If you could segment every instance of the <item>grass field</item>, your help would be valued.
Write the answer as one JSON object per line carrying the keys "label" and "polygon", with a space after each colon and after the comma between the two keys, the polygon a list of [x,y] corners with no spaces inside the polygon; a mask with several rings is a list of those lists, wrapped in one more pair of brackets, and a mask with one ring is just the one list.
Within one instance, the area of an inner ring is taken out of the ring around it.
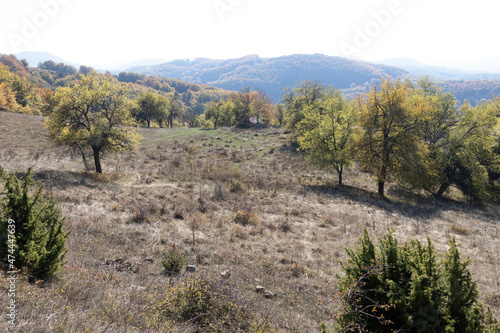
{"label": "grass field", "polygon": [[[450,237],[457,237],[463,258],[470,257],[472,261],[470,268],[478,285],[481,301],[492,309],[498,319],[500,311],[500,210],[499,206],[473,207],[464,203],[453,190],[446,199],[439,200],[394,184],[388,184],[388,197],[385,201],[376,196],[376,181],[356,167],[345,173],[345,186],[335,186],[336,175],[307,165],[302,154],[292,147],[282,129],[248,130],[224,129],[139,129],[144,138],[137,152],[106,156],[103,160],[104,175],[100,176],[85,172],[80,158],[49,144],[41,117],[0,112],[0,163],[7,171],[23,173],[30,165],[47,190],[55,195],[63,208],[69,237],[67,263],[54,281],[32,285],[25,281],[18,282],[19,332],[195,332],[189,324],[166,324],[159,319],[156,310],[168,289],[194,275],[210,276],[220,280],[220,273],[229,270],[230,278],[224,280],[231,288],[233,294],[261,321],[266,320],[282,332],[319,332],[319,322],[329,322],[336,305],[327,302],[335,292],[336,274],[340,273],[340,261],[346,259],[345,248],[356,246],[365,227],[374,239],[392,229],[400,241],[430,238],[439,254],[445,253]],[[184,272],[179,276],[171,278],[162,273],[161,259],[173,244],[185,254],[188,264],[197,266],[196,272]],[[245,225],[235,222],[234,218],[238,211],[251,211],[259,221]],[[266,298],[254,289],[258,284],[275,294],[274,298]],[[1,284],[0,304],[7,304],[7,283]],[[6,307],[2,306],[0,312],[5,319]],[[8,325],[3,319],[0,330]]]}

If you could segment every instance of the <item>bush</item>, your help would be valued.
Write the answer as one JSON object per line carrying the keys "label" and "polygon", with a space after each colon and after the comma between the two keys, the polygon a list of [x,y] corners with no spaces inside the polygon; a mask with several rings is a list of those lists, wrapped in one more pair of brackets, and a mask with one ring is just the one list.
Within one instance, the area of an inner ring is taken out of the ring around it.
{"label": "bush", "polygon": [[337,317],[343,331],[356,330],[374,332],[400,331],[417,332],[492,332],[497,322],[485,324],[486,315],[478,298],[477,288],[468,269],[469,261],[461,262],[455,239],[451,239],[447,256],[442,261],[437,261],[430,239],[425,246],[416,240],[401,246],[390,232],[382,238],[377,252],[365,229],[360,248],[353,250],[347,250],[349,260],[341,265],[345,274],[341,279],[339,285],[339,297],[342,305]]}
{"label": "bush", "polygon": [[240,224],[244,226],[251,225],[257,225],[259,222],[258,218],[255,214],[251,208],[248,209],[240,210],[239,209],[236,213],[233,219],[234,222]]}
{"label": "bush", "polygon": [[244,184],[241,180],[236,178],[232,178],[230,184],[230,192],[244,192],[246,188]]}
{"label": "bush", "polygon": [[162,264],[167,274],[180,273],[182,269],[185,265],[186,264],[186,260],[182,253],[179,252],[174,244],[171,249],[167,252],[162,260]]}
{"label": "bush", "polygon": [[[30,168],[20,180],[13,174],[7,174],[0,169],[1,178],[4,183],[4,190],[0,199],[0,232],[1,236],[0,247],[0,257],[4,265],[4,269],[10,268],[7,262],[8,254],[15,255],[15,267],[22,270],[27,274],[30,281],[43,280],[52,277],[58,270],[63,263],[66,252],[65,245],[68,234],[63,231],[64,219],[59,206],[53,197],[46,198],[42,194],[43,187],[39,186],[34,192],[29,188],[37,183],[32,179]],[[8,235],[15,235],[15,242],[9,241]],[[15,225],[13,229],[8,225]],[[14,230],[13,234],[7,231]]]}
{"label": "bush", "polygon": [[189,278],[169,289],[159,307],[163,316],[176,322],[194,325],[196,326],[196,332],[252,332],[256,333],[261,332],[276,332],[266,320],[262,321],[256,321],[253,314],[249,311],[245,303],[234,296],[232,288],[225,282],[216,280],[210,277],[198,277]]}

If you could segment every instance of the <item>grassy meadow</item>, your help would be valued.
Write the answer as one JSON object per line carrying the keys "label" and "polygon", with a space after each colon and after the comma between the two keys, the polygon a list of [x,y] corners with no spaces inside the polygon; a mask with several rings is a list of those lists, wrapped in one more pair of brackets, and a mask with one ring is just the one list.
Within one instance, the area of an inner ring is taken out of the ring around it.
{"label": "grassy meadow", "polygon": [[[32,166],[37,179],[43,182],[45,191],[57,197],[66,219],[65,225],[70,234],[67,244],[66,264],[52,282],[31,284],[24,280],[17,281],[18,323],[21,332],[195,332],[195,326],[190,323],[167,322],[158,311],[170,288],[193,276],[209,276],[229,287],[233,296],[252,313],[257,324],[265,322],[284,332],[320,332],[320,323],[331,325],[330,319],[338,305],[329,301],[335,293],[336,274],[341,274],[340,261],[347,259],[345,249],[356,247],[365,227],[374,239],[392,229],[400,242],[411,239],[425,240],[429,236],[439,255],[446,253],[449,238],[456,237],[463,259],[471,257],[470,269],[478,285],[480,300],[494,311],[496,318],[500,318],[500,206],[477,207],[466,204],[456,190],[440,200],[393,183],[388,183],[386,200],[378,198],[376,181],[355,166],[344,174],[344,187],[336,186],[337,173],[317,169],[305,163],[303,154],[290,144],[287,133],[281,129],[243,130],[224,128],[215,130],[191,128],[165,129],[139,129],[144,138],[137,152],[104,156],[102,176],[85,172],[81,158],[64,148],[53,147],[48,141],[42,117],[0,112],[0,163],[7,171],[22,173]],[[183,272],[173,277],[163,274],[162,258],[173,245],[185,255],[187,265],[196,265],[196,272]],[[2,282],[0,304],[7,304],[7,282]],[[275,295],[268,298],[255,290],[258,284]],[[243,221],[234,217],[243,214],[250,218]],[[6,307],[2,306],[0,312],[5,319]],[[2,319],[0,329],[8,327]],[[229,271],[230,277],[220,275]]]}

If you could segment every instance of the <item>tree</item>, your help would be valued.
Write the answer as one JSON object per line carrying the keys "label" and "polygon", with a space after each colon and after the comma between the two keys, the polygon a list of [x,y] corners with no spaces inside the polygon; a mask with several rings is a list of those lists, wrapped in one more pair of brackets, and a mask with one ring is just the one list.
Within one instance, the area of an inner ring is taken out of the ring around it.
{"label": "tree", "polygon": [[442,89],[428,81],[424,80],[417,83],[412,89],[413,98],[424,100],[427,107],[427,115],[421,123],[421,137],[427,147],[427,152],[416,162],[403,164],[399,171],[401,179],[415,187],[423,189],[439,197],[452,185],[456,185],[464,195],[472,201],[478,202],[490,199],[492,195],[488,177],[499,164],[495,159],[494,146],[495,139],[494,128],[497,122],[496,116],[499,110],[494,102],[482,104],[473,109],[467,102],[461,108],[457,107],[455,97],[448,93],[443,93]]}
{"label": "tree", "polygon": [[460,111],[461,115],[459,121],[449,134],[445,145],[441,146],[438,153],[441,158],[438,161],[438,186],[435,195],[440,196],[453,184],[457,186],[463,194],[473,201],[481,201],[488,200],[489,196],[487,187],[488,183],[488,172],[487,167],[481,163],[487,160],[493,154],[494,138],[494,134],[493,130],[497,120],[486,104],[480,105],[475,108],[471,108],[469,104],[465,104]]}
{"label": "tree", "polygon": [[160,95],[154,93],[150,91],[143,91],[138,94],[135,101],[135,105],[132,109],[132,115],[137,121],[141,122],[145,122],[149,129],[153,120],[157,120],[161,126],[161,122],[165,119],[167,114],[168,100],[160,98]]}
{"label": "tree", "polygon": [[219,120],[222,116],[222,111],[223,113],[222,106],[225,104],[221,101],[217,102],[210,102],[205,112],[205,119],[210,120],[212,120],[214,125],[214,129],[217,129],[217,125]]}
{"label": "tree", "polygon": [[[53,197],[46,198],[42,194],[43,187],[39,187],[33,191],[32,186],[36,184],[33,180],[30,168],[20,180],[13,174],[7,174],[0,166],[0,177],[4,184],[4,191],[0,197],[0,255],[5,266],[12,270],[9,264],[21,269],[27,273],[30,281],[49,278],[53,276],[64,262],[66,251],[65,245],[68,235],[63,229],[64,221],[60,208]],[[15,262],[8,262],[9,255],[15,254]]]}
{"label": "tree", "polygon": [[362,166],[367,170],[376,175],[378,182],[378,192],[380,196],[384,197],[384,187],[386,179],[392,174],[397,175],[403,163],[409,164],[422,159],[422,155],[426,152],[426,147],[420,137],[420,126],[427,109],[424,98],[409,98],[408,89],[398,81],[394,83],[389,79],[383,81],[378,92],[375,86],[365,99],[359,98],[357,103],[360,111],[360,126],[363,132],[358,143],[359,157]]}
{"label": "tree", "polygon": [[487,322],[488,313],[484,311],[478,299],[477,288],[468,269],[469,261],[461,262],[455,239],[450,240],[450,248],[444,260],[439,261],[434,253],[434,248],[428,238],[425,246],[415,239],[401,246],[390,231],[381,239],[377,250],[365,229],[359,248],[347,250],[349,260],[341,265],[345,275],[340,277],[338,298],[342,306],[336,316],[343,332],[355,330],[362,332],[383,332],[394,331],[431,333],[450,332],[487,332],[496,328],[496,321]]}
{"label": "tree", "polygon": [[286,112],[286,121],[288,128],[295,130],[296,125],[302,120],[306,109],[315,108],[322,98],[325,93],[326,88],[323,84],[317,81],[313,81],[313,82],[306,80],[291,90],[285,92],[282,99]]}
{"label": "tree", "polygon": [[85,161],[86,152],[91,152],[97,173],[102,173],[101,158],[104,152],[116,152],[135,149],[140,137],[136,132],[127,127],[132,124],[132,119],[129,114],[128,110],[130,106],[127,89],[111,77],[99,75],[96,71],[92,71],[86,76],[80,76],[80,81],[72,87],[65,87],[57,89],[55,97],[58,103],[57,108],[46,118],[46,126],[49,131],[49,138],[58,145],[66,145],[80,151]]}
{"label": "tree", "polygon": [[91,72],[93,68],[88,66],[82,65],[79,68],[79,72],[84,75],[86,75]]}
{"label": "tree", "polygon": [[349,166],[352,162],[352,158],[354,145],[354,126],[357,120],[355,108],[341,96],[340,91],[331,89],[328,93],[323,96],[320,104],[316,107],[308,107],[303,111],[304,117],[296,126],[299,133],[298,141],[301,149],[305,150],[308,158],[310,162],[323,168],[336,170],[338,174],[339,185],[342,185],[342,177],[344,168]]}
{"label": "tree", "polygon": [[477,300],[478,296],[477,285],[473,280],[470,272],[467,267],[470,263],[469,259],[461,263],[459,251],[454,237],[450,242],[450,246],[444,262],[443,281],[444,296],[443,309],[445,321],[447,321],[446,332],[466,333],[482,332],[481,326],[482,314],[477,312],[479,305]]}
{"label": "tree", "polygon": [[252,108],[252,104],[254,100],[255,95],[251,92],[249,86],[243,88],[238,92],[234,92],[230,94],[230,99],[234,104],[234,110],[233,108],[236,124],[239,126],[249,126],[250,124],[249,120],[251,116]]}
{"label": "tree", "polygon": [[274,117],[276,121],[278,126],[281,127],[284,125],[285,115],[285,109],[283,105],[284,104],[279,103],[275,105],[274,110]]}
{"label": "tree", "polygon": [[253,98],[251,108],[251,112],[250,116],[254,118],[256,122],[255,126],[258,127],[263,124],[267,125],[271,123],[272,117],[272,101],[266,93],[259,91],[252,91]]}
{"label": "tree", "polygon": [[167,117],[167,125],[171,128],[173,127],[175,118],[182,116],[184,110],[182,102],[180,99],[179,95],[175,94],[173,98],[169,102]]}
{"label": "tree", "polygon": [[163,122],[168,128],[168,123],[170,106],[170,102],[169,98],[163,95],[157,95],[157,106],[160,111],[156,114],[156,119],[155,119],[158,123],[160,127],[163,127]]}
{"label": "tree", "polygon": [[0,82],[0,110],[16,111],[20,106],[18,105],[16,101],[15,96],[11,88],[4,82]]}

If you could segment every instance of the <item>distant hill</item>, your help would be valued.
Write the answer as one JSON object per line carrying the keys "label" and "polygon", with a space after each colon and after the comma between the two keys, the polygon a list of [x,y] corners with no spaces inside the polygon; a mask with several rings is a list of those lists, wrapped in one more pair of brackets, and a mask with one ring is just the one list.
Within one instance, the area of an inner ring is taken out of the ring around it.
{"label": "distant hill", "polygon": [[452,93],[456,97],[459,102],[463,102],[465,100],[469,101],[473,106],[497,96],[500,97],[500,80],[471,80],[467,81],[461,80],[446,80],[446,81],[437,82],[439,86],[443,87],[443,91]]}
{"label": "distant hill", "polygon": [[132,67],[147,66],[151,66],[161,64],[167,61],[163,59],[153,58],[149,58],[147,59],[140,59],[128,62],[117,63],[107,64],[98,64],[93,67],[97,68],[103,71],[108,70],[114,73],[118,71],[123,71],[128,69]]}
{"label": "distant hill", "polygon": [[39,63],[43,63],[43,62],[51,60],[57,63],[63,63],[70,66],[79,67],[79,65],[65,60],[55,55],[48,52],[35,52],[25,51],[20,53],[16,54],[17,59],[26,59],[31,67],[37,67]]}
{"label": "distant hill", "polygon": [[442,80],[481,80],[488,79],[486,80],[500,79],[500,73],[495,73],[470,71],[448,67],[438,66],[434,66],[426,64],[410,58],[403,57],[401,58],[391,58],[374,62],[373,63],[399,67],[407,71],[411,74],[429,76]]}
{"label": "distant hill", "polygon": [[256,55],[251,55],[237,59],[219,60],[200,58],[193,60],[177,60],[154,66],[132,67],[128,71],[179,79],[200,84],[207,84],[230,90],[238,90],[248,85],[251,89],[262,89],[275,101],[280,100],[283,90],[293,86],[305,80],[318,80],[339,89],[344,89],[385,77],[398,77],[409,73],[401,68],[384,65],[379,65],[337,57],[333,57],[319,54],[312,55],[294,55],[272,58],[261,58]]}

